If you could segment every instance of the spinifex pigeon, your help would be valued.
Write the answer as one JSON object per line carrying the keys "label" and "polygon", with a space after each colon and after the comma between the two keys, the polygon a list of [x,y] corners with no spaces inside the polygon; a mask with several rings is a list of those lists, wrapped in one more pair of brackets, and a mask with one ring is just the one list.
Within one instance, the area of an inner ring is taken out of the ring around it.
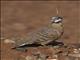
{"label": "spinifex pigeon", "polygon": [[26,37],[26,39],[22,40],[18,42],[19,41],[15,41],[16,45],[14,48],[18,48],[29,44],[39,44],[44,46],[49,43],[53,41],[56,41],[57,40],[62,36],[63,32],[63,26],[62,22],[63,18],[58,16],[54,16],[56,17],[52,17],[49,24],[47,26],[43,27],[37,31],[29,33]]}

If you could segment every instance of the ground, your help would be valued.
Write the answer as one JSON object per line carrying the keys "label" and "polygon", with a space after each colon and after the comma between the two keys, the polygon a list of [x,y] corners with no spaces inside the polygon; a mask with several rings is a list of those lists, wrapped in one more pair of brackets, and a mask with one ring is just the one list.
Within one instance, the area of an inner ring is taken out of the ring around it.
{"label": "ground", "polygon": [[[23,38],[27,36],[27,33],[31,32],[35,30],[48,24],[50,19],[52,16],[56,16],[57,15],[56,11],[56,7],[57,8],[59,12],[58,15],[63,17],[64,21],[63,19],[64,27],[64,33],[61,39],[63,42],[67,44],[67,43],[71,44],[69,43],[80,43],[80,16],[79,18],[80,14],[80,1],[2,1],[1,4],[1,37],[5,38],[6,39],[12,38],[13,37],[14,39],[14,36],[19,36],[17,37]],[[7,44],[3,43],[3,40],[1,40],[1,60],[18,60],[19,57],[23,55],[25,55],[24,53],[13,50],[10,48],[14,45],[10,44]],[[48,55],[50,53],[46,51]],[[26,53],[26,54],[30,54],[30,52]],[[43,50],[45,50],[44,48]]]}

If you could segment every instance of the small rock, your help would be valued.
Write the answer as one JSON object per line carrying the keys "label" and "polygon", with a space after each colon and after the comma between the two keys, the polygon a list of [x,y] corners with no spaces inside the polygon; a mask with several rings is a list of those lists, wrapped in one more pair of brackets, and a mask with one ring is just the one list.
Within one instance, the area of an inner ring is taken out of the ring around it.
{"label": "small rock", "polygon": [[16,60],[26,60],[25,57],[20,57],[22,56],[18,57],[17,56]]}
{"label": "small rock", "polygon": [[36,60],[46,60],[46,57],[48,57],[44,54],[40,52],[35,52],[37,53],[33,53],[33,56],[37,57],[36,58]]}
{"label": "small rock", "polygon": [[79,50],[78,49],[74,49],[73,52],[74,53],[79,53]]}
{"label": "small rock", "polygon": [[54,55],[51,57],[47,58],[47,60],[58,60],[58,55]]}
{"label": "small rock", "polygon": [[39,54],[36,56],[37,60],[46,60],[46,55],[42,54]]}
{"label": "small rock", "polygon": [[80,57],[80,54],[68,54],[68,56],[76,57]]}
{"label": "small rock", "polygon": [[46,59],[49,60],[59,60],[57,59]]}
{"label": "small rock", "polygon": [[5,38],[4,43],[14,43],[16,42],[9,39],[6,39]]}
{"label": "small rock", "polygon": [[26,56],[26,58],[24,59],[29,60],[34,60],[32,56]]}
{"label": "small rock", "polygon": [[4,37],[0,37],[1,41],[2,40],[6,39]]}
{"label": "small rock", "polygon": [[53,55],[54,58],[58,58],[58,55]]}

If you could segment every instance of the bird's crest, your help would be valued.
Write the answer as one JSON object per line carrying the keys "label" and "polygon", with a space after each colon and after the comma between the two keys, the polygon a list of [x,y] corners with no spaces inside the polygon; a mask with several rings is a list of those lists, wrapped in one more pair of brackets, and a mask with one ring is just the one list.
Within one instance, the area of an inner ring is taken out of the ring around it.
{"label": "bird's crest", "polygon": [[56,13],[58,16],[59,13],[58,8],[56,8]]}

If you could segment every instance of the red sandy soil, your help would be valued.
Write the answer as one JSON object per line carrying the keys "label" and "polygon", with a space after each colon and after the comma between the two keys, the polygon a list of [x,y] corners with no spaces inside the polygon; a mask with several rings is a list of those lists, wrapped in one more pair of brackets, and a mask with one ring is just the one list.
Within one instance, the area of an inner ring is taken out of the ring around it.
{"label": "red sandy soil", "polygon": [[[21,38],[25,37],[27,34],[28,33],[33,31],[48,24],[48,23],[50,19],[50,17],[55,16],[56,14],[56,9],[57,7],[59,11],[59,15],[62,16],[63,16],[64,20],[63,22],[64,24],[64,34],[61,39],[64,43],[80,43],[80,16],[79,18],[80,14],[80,1],[50,1],[52,2],[48,1],[49,2],[45,1],[2,1],[1,4],[1,37],[8,38],[14,37],[16,35]],[[20,56],[24,55],[25,57],[25,53],[23,53],[25,52],[19,52],[11,49],[11,47],[14,45],[10,44],[7,44],[3,43],[3,40],[1,40],[1,60],[17,60],[21,57]],[[51,54],[52,53],[48,51],[48,48],[46,52],[47,54]],[[30,52],[27,52],[26,54],[30,54]],[[40,49],[43,51],[46,49]]]}

